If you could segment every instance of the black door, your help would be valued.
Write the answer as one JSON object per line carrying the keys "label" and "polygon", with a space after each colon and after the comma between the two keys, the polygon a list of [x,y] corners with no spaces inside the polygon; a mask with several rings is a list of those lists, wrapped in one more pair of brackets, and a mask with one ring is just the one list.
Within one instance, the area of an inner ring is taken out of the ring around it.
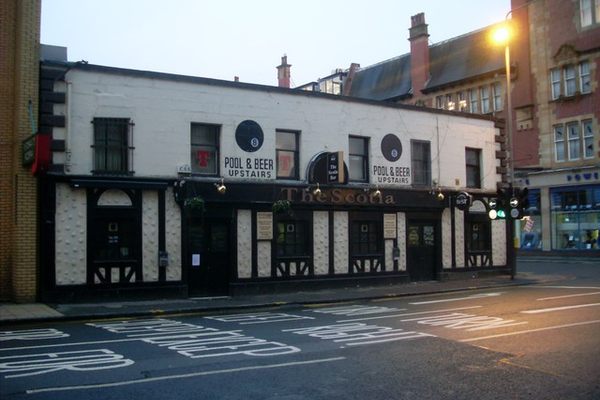
{"label": "black door", "polygon": [[407,228],[407,267],[411,281],[422,281],[435,280],[438,261],[437,236],[437,221],[409,221]]}
{"label": "black door", "polygon": [[230,275],[230,220],[214,219],[216,220],[206,218],[202,223],[192,223],[189,229],[190,251],[190,260],[188,272],[188,287],[191,295],[202,296],[207,295],[211,296],[228,294]]}

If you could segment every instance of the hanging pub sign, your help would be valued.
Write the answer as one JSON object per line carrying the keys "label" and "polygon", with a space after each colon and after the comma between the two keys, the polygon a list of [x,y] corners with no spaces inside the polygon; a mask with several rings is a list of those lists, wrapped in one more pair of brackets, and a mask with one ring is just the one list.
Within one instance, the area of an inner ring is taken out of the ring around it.
{"label": "hanging pub sign", "polygon": [[471,205],[471,195],[466,192],[461,192],[456,195],[455,202],[455,204],[458,209],[462,211],[464,211],[470,207]]}
{"label": "hanging pub sign", "polygon": [[321,152],[312,157],[308,167],[308,183],[333,184],[346,184],[348,181],[348,170],[343,158],[343,154],[342,150],[337,152]]}

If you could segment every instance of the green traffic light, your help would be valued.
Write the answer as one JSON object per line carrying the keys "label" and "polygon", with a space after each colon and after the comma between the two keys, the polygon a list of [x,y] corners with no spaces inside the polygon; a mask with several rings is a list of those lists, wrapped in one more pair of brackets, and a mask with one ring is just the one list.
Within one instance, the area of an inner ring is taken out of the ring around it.
{"label": "green traffic light", "polygon": [[506,218],[506,214],[504,210],[500,209],[501,210],[497,210],[497,218],[502,219]]}

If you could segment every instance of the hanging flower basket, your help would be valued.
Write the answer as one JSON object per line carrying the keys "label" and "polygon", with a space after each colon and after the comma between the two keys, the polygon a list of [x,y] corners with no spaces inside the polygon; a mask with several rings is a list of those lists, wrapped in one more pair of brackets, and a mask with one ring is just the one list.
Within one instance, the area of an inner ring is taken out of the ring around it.
{"label": "hanging flower basket", "polygon": [[287,200],[279,200],[275,202],[274,202],[272,206],[272,212],[275,214],[285,214],[290,212],[291,210],[291,202]]}
{"label": "hanging flower basket", "polygon": [[203,198],[199,196],[195,196],[187,199],[184,202],[184,207],[194,214],[200,214],[204,213],[205,209],[205,202]]}

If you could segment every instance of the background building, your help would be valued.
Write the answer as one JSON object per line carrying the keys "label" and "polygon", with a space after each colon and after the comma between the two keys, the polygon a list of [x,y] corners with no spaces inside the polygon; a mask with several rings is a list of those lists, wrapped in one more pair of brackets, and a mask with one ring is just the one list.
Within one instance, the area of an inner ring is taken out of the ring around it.
{"label": "background building", "polygon": [[32,136],[37,133],[38,108],[39,34],[41,5],[39,0],[5,0],[0,3],[0,101],[0,227],[0,300],[35,301],[38,281],[37,276],[37,200],[37,182],[31,171],[34,152],[33,144],[36,140]]}

